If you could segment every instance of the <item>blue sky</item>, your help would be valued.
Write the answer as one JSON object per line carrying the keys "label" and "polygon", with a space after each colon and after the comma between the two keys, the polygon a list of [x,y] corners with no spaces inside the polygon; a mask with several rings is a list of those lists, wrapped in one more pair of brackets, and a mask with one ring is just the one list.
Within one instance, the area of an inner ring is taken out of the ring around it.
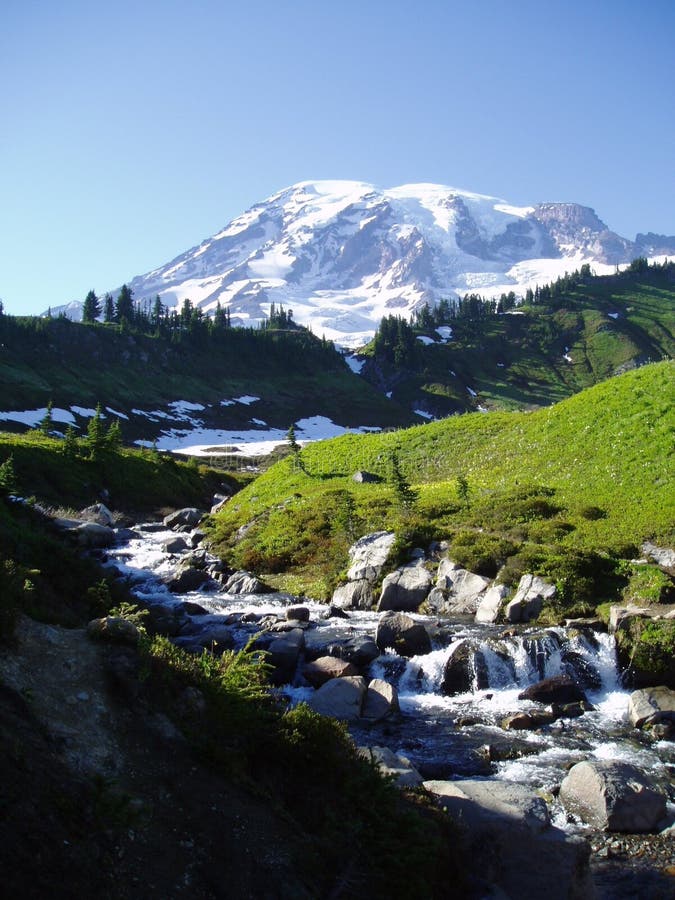
{"label": "blue sky", "polygon": [[498,196],[518,204],[570,199],[593,207],[611,228],[632,239],[639,230],[675,234],[675,7],[673,0],[464,0],[385,0],[342,0],[338,3],[266,0],[118,0],[110,4],[69,0],[4,0],[0,17],[0,292],[8,313],[35,313],[85,295],[91,287],[100,293],[164,263],[214,233],[245,208],[296,181],[323,178],[351,178],[386,186],[428,180]]}

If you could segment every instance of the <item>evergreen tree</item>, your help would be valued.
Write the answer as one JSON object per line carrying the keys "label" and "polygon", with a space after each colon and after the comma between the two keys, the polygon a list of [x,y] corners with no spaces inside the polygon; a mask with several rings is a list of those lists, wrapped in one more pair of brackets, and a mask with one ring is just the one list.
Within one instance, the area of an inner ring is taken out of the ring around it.
{"label": "evergreen tree", "polygon": [[41,433],[48,436],[51,432],[53,428],[53,403],[51,399],[48,402],[45,412],[37,427]]}
{"label": "evergreen tree", "polygon": [[6,496],[17,491],[17,482],[14,464],[14,460],[11,454],[0,466],[0,496]]}
{"label": "evergreen tree", "polygon": [[122,434],[119,419],[115,418],[111,423],[107,431],[105,438],[105,445],[108,450],[115,451],[122,445]]}
{"label": "evergreen tree", "polygon": [[74,459],[77,455],[77,442],[75,430],[71,424],[68,424],[65,433],[62,448],[62,453],[69,458]]}
{"label": "evergreen tree", "polygon": [[98,402],[94,416],[90,420],[87,429],[87,434],[86,443],[90,453],[90,458],[93,460],[99,458],[106,444],[106,439],[103,421],[103,413],[101,404]]}
{"label": "evergreen tree", "polygon": [[113,298],[111,294],[107,293],[104,298],[104,305],[103,314],[105,323],[112,323],[115,319],[115,311]]}
{"label": "evergreen tree", "polygon": [[393,488],[396,497],[400,505],[405,511],[409,511],[417,500],[418,494],[411,486],[409,481],[401,470],[400,463],[397,451],[392,450],[389,459],[390,472],[389,470],[389,481]]}
{"label": "evergreen tree", "polygon": [[131,290],[125,283],[121,289],[116,301],[115,312],[115,321],[122,323],[125,319],[128,323],[132,323],[134,319],[134,312],[133,295]]}
{"label": "evergreen tree", "polygon": [[101,309],[99,300],[96,294],[92,289],[87,294],[84,301],[82,315],[82,322],[94,322],[101,313]]}

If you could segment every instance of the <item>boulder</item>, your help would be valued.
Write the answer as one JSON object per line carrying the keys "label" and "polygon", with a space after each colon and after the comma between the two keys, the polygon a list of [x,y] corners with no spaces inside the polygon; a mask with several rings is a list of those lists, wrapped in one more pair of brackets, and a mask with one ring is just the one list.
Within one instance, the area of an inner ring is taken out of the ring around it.
{"label": "boulder", "polygon": [[265,586],[257,577],[246,571],[237,571],[230,576],[224,584],[224,590],[228,593],[237,595],[252,594],[257,594],[265,592]]}
{"label": "boulder", "polygon": [[588,701],[582,689],[567,675],[558,675],[540,681],[531,685],[518,695],[518,699],[522,699],[534,701],[548,705],[553,704],[569,704]]}
{"label": "boulder", "polygon": [[475,689],[482,690],[489,687],[488,672],[484,656],[478,645],[474,641],[467,639],[461,639],[456,645],[446,662],[441,689],[442,693],[449,695],[467,693]]}
{"label": "boulder", "polygon": [[379,612],[389,610],[408,612],[417,610],[427,597],[432,584],[432,577],[428,570],[422,565],[414,563],[398,569],[386,576],[383,582],[381,593],[377,608]]}
{"label": "boulder", "polygon": [[429,653],[431,649],[431,643],[429,635],[423,625],[415,622],[412,618],[399,612],[387,611],[382,614],[379,619],[375,637],[376,644],[380,651],[392,648],[401,656],[409,657]]}
{"label": "boulder", "polygon": [[176,536],[167,539],[162,542],[162,549],[167,553],[172,554],[184,552],[188,549],[187,541],[182,536]]}
{"label": "boulder", "polygon": [[373,639],[366,636],[356,636],[340,642],[330,644],[328,650],[329,654],[352,663],[360,670],[364,669],[375,659],[381,654],[376,643]]}
{"label": "boulder", "polygon": [[367,691],[366,680],[359,675],[332,679],[319,688],[307,703],[312,709],[321,714],[345,721],[355,721],[360,718],[363,704]]}
{"label": "boulder", "polygon": [[384,680],[375,678],[369,682],[366,696],[361,713],[362,718],[375,722],[399,711],[398,693],[395,687]]}
{"label": "boulder", "polygon": [[644,542],[641,548],[642,551],[647,558],[652,560],[658,565],[669,572],[671,575],[675,575],[675,549],[672,548],[660,547],[650,542]]}
{"label": "boulder", "polygon": [[176,511],[164,517],[163,522],[165,526],[174,530],[189,530],[196,527],[205,514],[205,512],[196,508],[187,507]]}
{"label": "boulder", "polygon": [[493,585],[480,598],[476,609],[475,620],[481,623],[492,623],[496,622],[499,616],[504,600],[508,594],[508,588],[504,585]]}
{"label": "boulder", "polygon": [[359,579],[340,586],[334,590],[332,601],[332,605],[341,609],[352,609],[367,610],[371,608],[374,601],[371,584],[367,579]]}
{"label": "boulder", "polygon": [[523,712],[525,711],[508,715],[501,723],[501,727],[506,730],[534,730],[550,724],[558,718],[554,712],[540,711],[535,711]]}
{"label": "boulder", "polygon": [[304,634],[302,630],[294,628],[275,638],[267,647],[268,657],[267,661],[273,666],[271,677],[272,682],[278,685],[292,681],[296,670],[300,652],[304,645]]}
{"label": "boulder", "polygon": [[635,766],[623,762],[594,760],[581,762],[573,766],[561,784],[560,799],[567,811],[577,816],[584,822],[602,830],[632,833],[641,833],[653,831],[666,814],[666,797],[650,781],[643,771]]}
{"label": "boulder", "polygon": [[139,639],[139,631],[136,625],[131,621],[120,616],[106,616],[101,618],[95,619],[89,622],[87,628],[87,635],[92,639],[99,640],[103,640],[115,643],[132,644],[137,644]]}
{"label": "boulder", "polygon": [[350,581],[365,580],[372,583],[377,580],[380,574],[395,540],[395,533],[381,531],[364,536],[354,543],[349,550],[349,555],[352,563],[347,576]]}
{"label": "boulder", "polygon": [[356,483],[378,483],[382,481],[382,479],[379,475],[362,470],[355,472],[352,476],[352,480]]}
{"label": "boulder", "polygon": [[545,602],[553,598],[556,592],[556,587],[538,576],[526,574],[520,580],[515,596],[507,605],[505,611],[505,617],[507,621],[513,623],[530,621],[538,616]]}
{"label": "boulder", "polygon": [[84,509],[79,513],[79,517],[82,521],[89,522],[109,527],[114,527],[114,517],[110,510],[102,503],[98,503]]}
{"label": "boulder", "polygon": [[112,528],[92,522],[86,522],[80,524],[75,527],[73,532],[81,546],[91,549],[108,547],[112,545],[115,539],[115,533]]}
{"label": "boulder", "polygon": [[187,567],[175,575],[168,583],[169,590],[174,593],[183,593],[199,589],[210,581],[210,576],[205,570],[192,567]]}
{"label": "boulder", "polygon": [[424,787],[434,795],[452,820],[462,823],[464,830],[463,853],[470,862],[473,881],[471,896],[511,898],[546,898],[550,900],[578,900],[595,896],[588,864],[591,847],[581,838],[569,835],[550,825],[545,802],[524,785],[487,779],[469,779],[458,781],[424,781]]}
{"label": "boulder", "polygon": [[307,622],[310,620],[310,612],[308,608],[303,606],[291,606],[286,609],[286,620],[290,621]]}
{"label": "boulder", "polygon": [[444,608],[438,611],[442,613],[454,612],[461,614],[474,614],[481,598],[490,585],[489,579],[471,572],[465,569],[448,559],[442,559],[438,568],[436,580],[436,586],[445,593],[445,601]]}
{"label": "boulder", "polygon": [[303,674],[308,683],[314,688],[318,688],[331,679],[343,677],[354,676],[358,674],[357,670],[353,664],[344,660],[331,656],[325,656],[304,665]]}
{"label": "boulder", "polygon": [[654,687],[636,690],[630,695],[628,709],[630,721],[634,727],[641,728],[662,723],[675,723],[675,691],[665,686]]}
{"label": "boulder", "polygon": [[358,747],[358,754],[375,764],[385,777],[394,777],[396,785],[400,787],[412,788],[419,787],[423,782],[423,778],[407,757],[397,754],[387,747],[378,746]]}

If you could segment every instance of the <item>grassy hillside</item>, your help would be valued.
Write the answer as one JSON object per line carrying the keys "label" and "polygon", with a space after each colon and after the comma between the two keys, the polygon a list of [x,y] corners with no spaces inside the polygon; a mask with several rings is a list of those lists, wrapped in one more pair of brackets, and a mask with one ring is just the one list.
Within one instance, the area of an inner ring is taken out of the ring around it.
{"label": "grassy hillside", "polygon": [[[475,319],[456,318],[452,320],[453,336],[449,343],[417,344],[413,363],[402,369],[376,356],[372,346],[365,351],[369,360],[362,374],[409,408],[419,408],[437,416],[484,407],[490,409],[534,408],[555,402],[631,367],[675,356],[675,265],[664,266],[639,266],[613,276],[581,277],[555,291],[555,295],[517,308],[507,313]],[[416,329],[417,337],[439,339],[433,330]]]}
{"label": "grassy hillside", "polygon": [[[673,412],[675,396],[672,363],[662,361],[611,379],[544,410],[464,415],[394,433],[346,436],[304,448],[299,459],[284,459],[244,490],[217,518],[214,535],[220,551],[234,563],[276,575],[279,582],[327,598],[347,567],[347,549],[353,539],[371,530],[390,527],[398,531],[400,550],[434,539],[450,539],[453,558],[493,576],[505,562],[502,578],[511,584],[527,568],[568,579],[567,594],[576,603],[598,602],[611,595],[616,565],[605,561],[633,557],[641,540],[670,541],[673,537]],[[395,452],[401,474],[419,496],[409,509],[390,473]],[[355,484],[350,477],[359,468],[381,475],[380,484]],[[250,525],[243,538],[236,536],[241,525]]]}

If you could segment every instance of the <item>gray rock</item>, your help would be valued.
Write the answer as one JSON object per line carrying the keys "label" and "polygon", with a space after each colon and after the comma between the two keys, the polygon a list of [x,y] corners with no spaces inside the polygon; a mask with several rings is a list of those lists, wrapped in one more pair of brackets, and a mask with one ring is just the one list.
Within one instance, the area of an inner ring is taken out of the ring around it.
{"label": "gray rock", "polygon": [[102,503],[98,503],[84,509],[79,513],[79,517],[82,521],[89,522],[110,527],[114,527],[114,517],[110,510]]}
{"label": "gray rock", "polygon": [[675,722],[675,691],[665,686],[659,686],[635,691],[630,695],[628,709],[629,717],[633,726],[637,728],[668,722]]}
{"label": "gray rock", "polygon": [[535,794],[530,787],[516,782],[466,779],[461,781],[424,781],[424,788],[436,796],[444,798],[457,798],[471,801],[486,812],[490,811],[513,820],[514,826],[523,825],[533,834],[539,834],[550,826],[550,818],[546,802]]}
{"label": "gray rock", "polygon": [[199,522],[205,514],[203,510],[188,507],[176,511],[166,516],[163,520],[165,526],[174,530],[191,529],[197,526]]}
{"label": "gray rock", "polygon": [[457,694],[466,693],[475,689],[482,690],[489,687],[488,672],[484,656],[478,645],[473,640],[461,639],[457,644],[446,661],[441,689],[442,693],[451,696]]}
{"label": "gray rock", "polygon": [[483,594],[478,603],[475,616],[476,622],[485,623],[493,623],[498,620],[502,605],[504,600],[508,594],[508,588],[504,585],[493,585]]}
{"label": "gray rock", "polygon": [[349,555],[352,563],[347,576],[350,581],[366,580],[372,583],[377,580],[380,574],[395,540],[395,533],[381,531],[362,537],[349,548]]}
{"label": "gray rock", "polygon": [[513,623],[530,621],[538,616],[543,606],[544,602],[553,598],[556,592],[556,587],[538,576],[527,574],[522,576],[515,595],[505,608],[505,617],[507,621]]}
{"label": "gray rock", "polygon": [[354,473],[351,480],[357,483],[378,483],[382,481],[382,479],[379,475],[362,470]]}
{"label": "gray rock", "polygon": [[112,528],[92,522],[85,522],[77,526],[74,530],[78,542],[81,546],[92,549],[108,547],[112,545],[115,539],[115,533]]}
{"label": "gray rock", "polygon": [[300,652],[304,645],[304,631],[295,628],[272,640],[267,649],[269,654],[268,661],[274,668],[270,679],[276,684],[285,684],[292,680],[296,670]]}
{"label": "gray rock", "polygon": [[439,565],[436,580],[436,586],[446,592],[446,608],[440,612],[454,612],[464,614],[471,614],[475,613],[480,599],[488,588],[490,584],[490,580],[465,569],[448,559],[442,559]]}
{"label": "gray rock", "polygon": [[168,583],[169,591],[176,593],[183,593],[199,589],[211,580],[209,575],[205,570],[192,567],[188,567],[176,574]]}
{"label": "gray rock", "polygon": [[238,595],[264,593],[264,585],[257,577],[246,571],[237,571],[228,578],[224,585],[224,590],[228,593]]}
{"label": "gray rock", "polygon": [[325,656],[305,664],[303,671],[303,675],[312,687],[318,688],[331,679],[358,675],[357,670],[353,664],[333,656]]}
{"label": "gray rock", "polygon": [[377,722],[399,710],[398,692],[395,687],[382,679],[373,679],[369,682],[365,700],[362,710],[362,718]]}
{"label": "gray rock", "polygon": [[675,574],[675,549],[660,547],[650,542],[645,542],[642,546],[642,551],[648,558],[652,560],[661,567],[667,570],[672,574]]}
{"label": "gray rock", "polygon": [[422,565],[416,563],[399,568],[385,577],[377,609],[381,611],[393,610],[406,612],[417,611],[428,595],[432,584],[432,578],[430,572]]}
{"label": "gray rock", "polygon": [[573,766],[561,784],[560,798],[567,811],[578,816],[586,823],[602,830],[635,833],[649,832],[655,829],[666,814],[666,797],[650,781],[641,769],[625,763],[599,760],[582,762]]}
{"label": "gray rock", "polygon": [[129,620],[119,616],[106,616],[101,618],[95,619],[89,622],[87,628],[87,634],[91,639],[108,641],[115,643],[132,644],[137,644],[140,636],[137,626]]}
{"label": "gray rock", "polygon": [[398,787],[410,788],[419,787],[423,782],[423,778],[407,757],[395,753],[387,747],[380,746],[358,747],[359,755],[369,760],[375,764],[383,775],[388,777],[393,776]]}
{"label": "gray rock", "polygon": [[375,639],[378,649],[384,652],[387,648],[392,648],[401,656],[409,657],[429,653],[431,649],[431,643],[429,635],[424,626],[403,613],[391,611],[386,611],[379,618]]}
{"label": "gray rock", "polygon": [[535,730],[556,721],[557,717],[555,713],[546,711],[522,711],[507,716],[501,723],[501,727],[506,730]]}
{"label": "gray rock", "polygon": [[308,701],[308,705],[318,713],[345,721],[355,721],[360,718],[363,704],[366,694],[367,688],[365,679],[359,675],[333,679],[325,683]]}
{"label": "gray rock", "polygon": [[539,702],[545,704],[569,704],[579,702],[587,702],[586,696],[582,689],[567,675],[560,675],[548,678],[531,685],[518,695],[518,699],[524,699]]}
{"label": "gray rock", "polygon": [[183,552],[189,548],[187,542],[182,536],[176,536],[167,539],[162,542],[162,549],[167,553],[171,554]]}
{"label": "gray rock", "polygon": [[286,609],[286,619],[289,621],[308,622],[310,618],[310,612],[308,608],[303,606],[291,606]]}
{"label": "gray rock", "polygon": [[374,601],[371,583],[365,579],[360,579],[340,586],[334,591],[332,599],[332,605],[341,609],[350,609],[367,610],[371,608]]}

